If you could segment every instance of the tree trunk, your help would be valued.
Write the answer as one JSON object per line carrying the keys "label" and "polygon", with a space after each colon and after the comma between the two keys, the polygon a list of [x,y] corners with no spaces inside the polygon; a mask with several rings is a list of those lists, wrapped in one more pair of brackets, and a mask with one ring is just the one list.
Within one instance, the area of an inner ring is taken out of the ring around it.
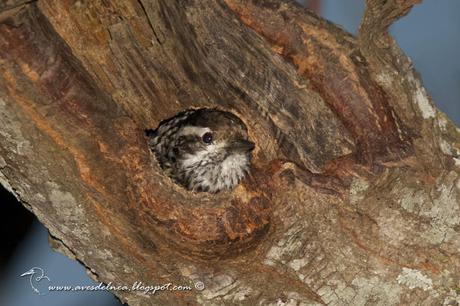
{"label": "tree trunk", "polygon": [[[387,31],[392,22],[408,12],[417,1],[367,0],[367,9],[357,38],[286,0],[225,0],[177,1],[167,0],[85,1],[62,0],[32,1],[10,0],[0,3],[0,183],[10,191],[48,228],[55,247],[82,262],[99,282],[129,286],[133,283],[187,285],[194,288],[190,291],[173,290],[148,296],[138,291],[113,291],[121,300],[131,305],[441,305],[460,304],[460,158],[460,131],[442,113],[435,109],[413,68]],[[185,191],[164,175],[148,149],[144,131],[186,108],[215,107],[234,112],[245,122],[256,145],[251,176],[234,190],[212,195]]]}

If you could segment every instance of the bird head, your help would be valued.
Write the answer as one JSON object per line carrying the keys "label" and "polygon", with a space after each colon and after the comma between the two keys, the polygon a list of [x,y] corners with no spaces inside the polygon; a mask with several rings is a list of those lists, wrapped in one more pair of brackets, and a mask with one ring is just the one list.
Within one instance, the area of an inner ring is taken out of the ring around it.
{"label": "bird head", "polygon": [[33,275],[37,273],[41,273],[44,271],[40,268],[35,267],[21,274],[20,277],[26,276],[29,275]]}
{"label": "bird head", "polygon": [[234,157],[236,155],[242,155],[250,157],[252,151],[255,147],[254,143],[248,140],[248,133],[245,124],[237,117],[233,114],[212,109],[203,109],[191,115],[186,124],[182,126],[178,133],[178,141],[175,154],[178,154],[180,158],[193,160],[200,157],[203,161],[222,162],[226,159]]}

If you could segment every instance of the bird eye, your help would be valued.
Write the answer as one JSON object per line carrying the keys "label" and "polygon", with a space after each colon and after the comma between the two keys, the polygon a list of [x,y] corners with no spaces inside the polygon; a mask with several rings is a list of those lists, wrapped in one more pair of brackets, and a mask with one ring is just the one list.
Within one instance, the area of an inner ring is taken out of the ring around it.
{"label": "bird eye", "polygon": [[208,132],[204,133],[206,134],[203,134],[202,138],[203,142],[207,143],[205,144],[210,144],[212,142],[213,138],[213,137],[212,133]]}

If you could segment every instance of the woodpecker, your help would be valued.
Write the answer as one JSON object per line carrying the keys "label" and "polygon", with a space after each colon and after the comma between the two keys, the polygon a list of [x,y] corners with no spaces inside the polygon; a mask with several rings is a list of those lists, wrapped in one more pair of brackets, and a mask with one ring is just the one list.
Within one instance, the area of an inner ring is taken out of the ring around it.
{"label": "woodpecker", "polygon": [[248,133],[246,125],[236,116],[232,113],[215,109],[199,109],[184,111],[171,118],[161,122],[157,129],[146,131],[149,138],[149,145],[163,171],[179,184],[189,190],[216,193],[222,190],[234,188],[249,172],[252,154],[255,144],[248,139]]}

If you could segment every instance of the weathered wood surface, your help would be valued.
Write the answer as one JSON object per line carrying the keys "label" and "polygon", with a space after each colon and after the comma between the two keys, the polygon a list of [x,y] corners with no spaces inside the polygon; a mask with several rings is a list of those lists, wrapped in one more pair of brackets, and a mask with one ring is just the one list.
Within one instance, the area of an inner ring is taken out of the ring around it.
{"label": "weathered wood surface", "polygon": [[[4,8],[0,26],[0,182],[16,195],[49,229],[60,249],[84,263],[98,280],[118,284],[146,283],[205,284],[205,290],[163,292],[150,298],[135,292],[114,292],[131,305],[234,304],[261,305],[281,303],[348,305],[381,304],[428,305],[459,302],[460,251],[459,162],[460,137],[458,129],[434,107],[407,59],[387,33],[388,26],[418,1],[404,3],[370,0],[358,39],[288,1],[165,1],[88,1],[50,0]],[[187,192],[164,177],[146,145],[144,130],[188,107],[217,107],[235,112],[245,121],[257,146],[252,176],[234,191],[213,196]]]}

